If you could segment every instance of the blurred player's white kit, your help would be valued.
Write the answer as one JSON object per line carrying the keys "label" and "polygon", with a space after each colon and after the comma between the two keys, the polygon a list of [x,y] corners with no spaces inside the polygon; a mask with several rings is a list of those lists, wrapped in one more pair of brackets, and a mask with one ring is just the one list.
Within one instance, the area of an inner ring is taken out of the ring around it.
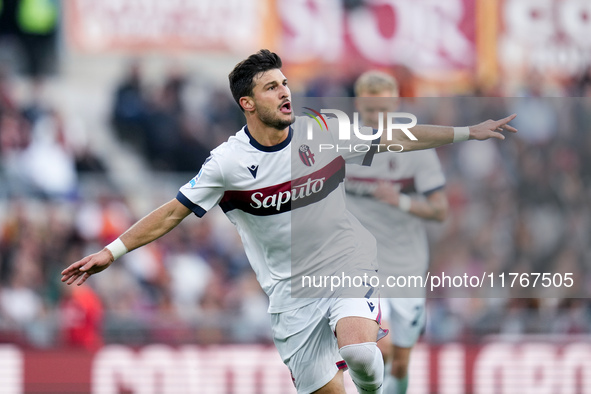
{"label": "blurred player's white kit", "polygon": [[[433,149],[395,154],[385,154],[376,156],[373,161],[371,167],[347,166],[347,207],[376,238],[378,245],[378,258],[380,277],[385,278],[389,276],[424,276],[427,270],[429,257],[429,247],[426,232],[421,218],[385,204],[377,199],[372,194],[380,181],[385,181],[393,184],[400,188],[400,192],[417,198],[421,195],[427,195],[444,187],[445,179],[436,153]],[[382,302],[384,316],[391,323],[392,329],[391,341],[396,345],[402,347],[412,347],[418,338],[424,324],[424,288],[408,288],[408,297],[388,298],[387,291]]]}

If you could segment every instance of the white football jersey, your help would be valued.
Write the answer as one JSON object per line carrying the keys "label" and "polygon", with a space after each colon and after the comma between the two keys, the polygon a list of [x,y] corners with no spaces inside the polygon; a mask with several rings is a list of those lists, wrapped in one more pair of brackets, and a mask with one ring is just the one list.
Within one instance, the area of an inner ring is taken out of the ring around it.
{"label": "white football jersey", "polygon": [[347,193],[347,207],[375,237],[378,243],[378,260],[380,276],[425,275],[428,264],[428,243],[422,219],[376,199],[372,193],[380,181],[387,181],[400,187],[400,192],[415,196],[426,195],[445,186],[445,178],[435,150],[422,150],[399,153],[381,153],[374,158],[370,167],[348,166],[345,185]]}
{"label": "white football jersey", "polygon": [[[353,133],[351,141],[337,141],[337,119],[327,119],[329,132],[315,129],[314,140],[308,140],[307,132],[308,118],[297,117],[286,140],[272,147],[262,146],[251,136],[246,126],[227,141],[212,151],[196,177],[180,188],[177,199],[200,217],[217,204],[237,228],[249,260],[263,289],[270,298],[269,313],[276,313],[294,309],[311,303],[316,296],[327,297],[326,288],[316,294],[314,289],[303,289],[297,294],[292,294],[291,280],[302,275],[337,275],[364,270],[373,272],[377,269],[375,240],[346,209],[344,186],[345,163],[370,164],[375,150],[360,152],[347,148],[358,143],[367,143],[356,138]],[[342,149],[320,149],[320,144],[338,146]]]}

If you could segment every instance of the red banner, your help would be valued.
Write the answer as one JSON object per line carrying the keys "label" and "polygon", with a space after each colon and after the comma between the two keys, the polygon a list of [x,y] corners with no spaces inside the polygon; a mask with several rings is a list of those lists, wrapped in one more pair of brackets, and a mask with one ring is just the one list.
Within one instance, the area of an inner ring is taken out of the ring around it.
{"label": "red banner", "polygon": [[259,22],[268,18],[266,0],[250,0],[236,1],[232,0],[198,1],[175,0],[159,1],[150,0],[140,1],[114,0],[105,1],[85,0],[69,0],[64,2],[66,36],[67,40],[75,49],[86,52],[125,51],[135,51],[208,50],[242,53],[254,51],[265,45],[269,27]]}
{"label": "red banner", "polygon": [[[49,350],[23,350],[11,345],[0,345],[0,386],[3,394],[36,393],[133,393],[268,394],[295,393],[289,372],[273,347],[252,345],[199,347],[195,346],[172,347],[163,345],[152,345],[137,349],[124,346],[107,346],[94,354],[65,349]],[[438,346],[419,344],[413,351],[410,370],[411,375],[409,393],[522,393],[526,392],[545,393],[591,393],[591,339],[567,340],[548,336],[543,338],[532,338],[510,341],[492,341],[481,345],[447,344]],[[347,372],[346,379],[348,390],[355,392]]]}
{"label": "red banner", "polygon": [[264,47],[279,51],[288,66],[304,65],[308,74],[328,65],[338,65],[339,70],[357,72],[356,68],[404,65],[412,68],[414,73],[432,78],[459,72],[472,72],[493,82],[499,78],[498,68],[506,70],[509,76],[528,72],[532,69],[569,76],[579,74],[591,63],[591,2],[578,0],[412,0],[366,0],[358,3],[338,0],[250,0],[186,1],[71,0],[64,2],[66,39],[73,49],[85,52],[213,51],[243,56]]}
{"label": "red banner", "polygon": [[451,70],[469,69],[475,65],[475,0],[451,0],[441,1],[421,0],[409,1],[387,0],[367,0],[360,6],[348,9],[339,0],[310,0],[305,1],[279,1],[277,5],[279,17],[282,23],[280,46],[287,62],[298,63],[317,61],[336,63],[343,67],[363,60],[367,63],[382,66],[398,64],[411,66],[415,72],[447,72]]}
{"label": "red banner", "polygon": [[591,64],[591,6],[591,2],[578,0],[503,0],[500,16],[501,29],[498,39],[499,64],[510,74],[520,71],[524,74],[531,74],[532,69],[545,73],[556,73],[563,76],[579,74]]}
{"label": "red banner", "polygon": [[312,62],[337,63],[343,68],[359,61],[366,64],[383,65],[405,64],[412,67],[417,72],[461,70],[473,68],[475,61],[475,0],[447,0],[443,2],[428,0],[403,1],[393,0],[368,0],[358,7],[346,8],[341,0],[317,0],[295,1],[284,0],[212,1],[114,1],[72,0],[64,2],[67,39],[74,49],[88,52],[127,51],[213,50],[231,53],[246,53],[262,47],[278,49],[287,64],[299,64]]}

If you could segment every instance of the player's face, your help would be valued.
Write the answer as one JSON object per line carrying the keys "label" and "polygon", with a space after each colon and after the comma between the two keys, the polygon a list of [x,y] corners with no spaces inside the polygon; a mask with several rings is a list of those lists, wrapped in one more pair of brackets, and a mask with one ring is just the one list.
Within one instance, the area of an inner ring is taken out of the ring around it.
{"label": "player's face", "polygon": [[379,128],[379,113],[383,113],[383,127],[386,127],[385,117],[388,112],[394,112],[397,108],[398,104],[398,100],[394,92],[384,91],[376,94],[366,93],[361,93],[356,101],[356,107],[362,120],[365,125],[375,128]]}
{"label": "player's face", "polygon": [[253,90],[253,97],[257,114],[262,123],[278,130],[283,130],[295,121],[295,116],[292,110],[291,101],[291,93],[288,87],[286,78],[279,69],[273,69],[260,74],[255,79],[255,86]]}

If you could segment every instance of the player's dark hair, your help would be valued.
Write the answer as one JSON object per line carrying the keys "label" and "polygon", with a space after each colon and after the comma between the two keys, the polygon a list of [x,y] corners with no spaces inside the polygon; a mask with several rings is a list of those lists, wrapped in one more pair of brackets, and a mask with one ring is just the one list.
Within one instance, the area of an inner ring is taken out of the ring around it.
{"label": "player's dark hair", "polygon": [[274,69],[280,69],[282,66],[282,61],[278,55],[266,49],[262,49],[236,65],[229,75],[230,88],[232,95],[242,111],[244,111],[239,101],[241,97],[248,96],[252,97],[255,84],[254,79],[259,73],[265,72]]}

